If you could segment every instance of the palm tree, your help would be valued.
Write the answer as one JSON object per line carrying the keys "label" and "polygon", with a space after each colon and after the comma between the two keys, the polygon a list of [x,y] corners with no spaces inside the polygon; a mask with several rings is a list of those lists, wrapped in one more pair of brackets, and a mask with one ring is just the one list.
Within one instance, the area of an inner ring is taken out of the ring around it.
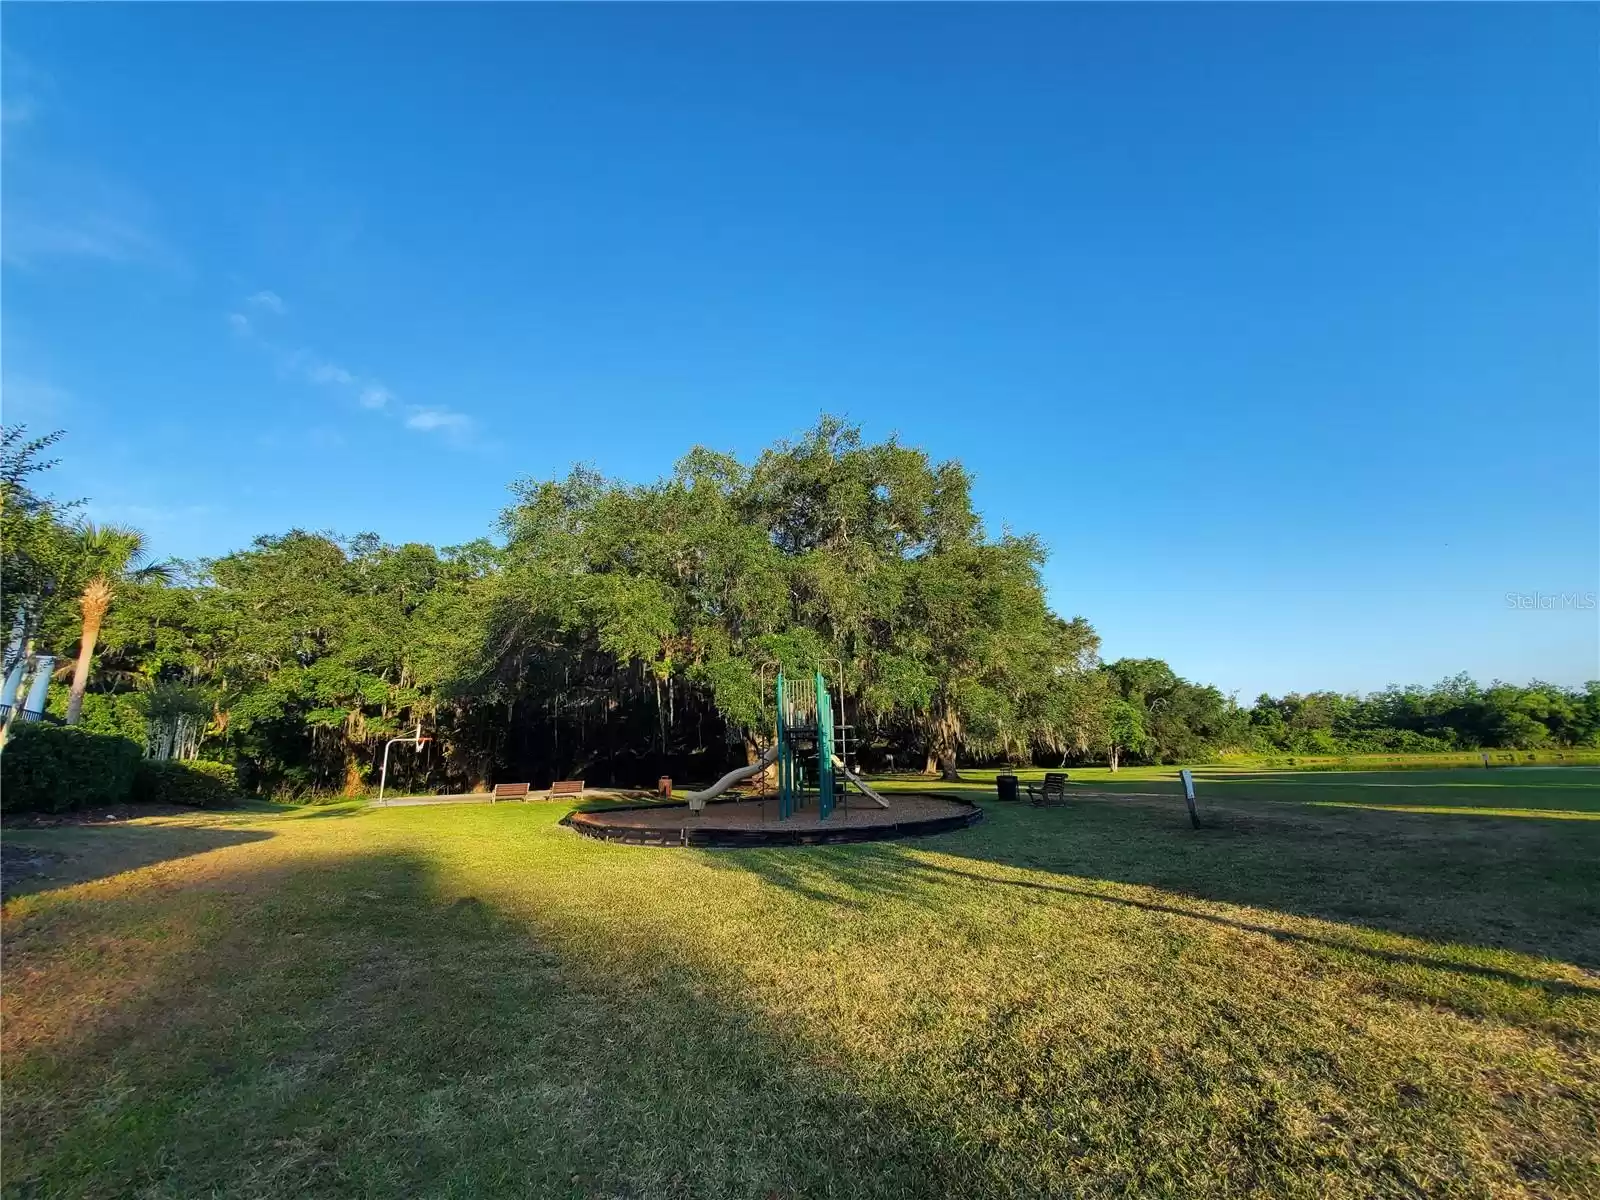
{"label": "palm tree", "polygon": [[144,533],[131,527],[111,525],[99,526],[85,520],[75,526],[70,536],[70,554],[78,562],[78,578],[86,578],[79,601],[82,617],[80,644],[73,676],[66,716],[68,725],[78,724],[100,628],[114,597],[116,585],[121,582],[165,581],[170,573],[164,564],[146,564],[147,553]]}

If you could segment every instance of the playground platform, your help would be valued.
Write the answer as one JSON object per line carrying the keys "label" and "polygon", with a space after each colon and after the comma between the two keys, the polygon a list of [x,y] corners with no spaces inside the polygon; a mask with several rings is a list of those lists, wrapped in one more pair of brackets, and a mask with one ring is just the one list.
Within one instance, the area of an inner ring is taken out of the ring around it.
{"label": "playground platform", "polygon": [[928,835],[964,828],[982,819],[982,809],[971,803],[928,795],[896,793],[889,809],[866,803],[837,807],[824,819],[814,807],[800,809],[780,820],[777,797],[712,801],[697,815],[684,804],[661,803],[575,811],[562,821],[582,836],[627,844],[655,846],[744,847],[862,842]]}

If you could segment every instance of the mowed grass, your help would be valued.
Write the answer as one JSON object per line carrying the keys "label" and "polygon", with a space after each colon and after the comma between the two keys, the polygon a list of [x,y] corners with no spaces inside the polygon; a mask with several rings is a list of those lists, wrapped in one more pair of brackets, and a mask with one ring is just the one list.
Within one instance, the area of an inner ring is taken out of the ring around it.
{"label": "mowed grass", "polygon": [[1202,830],[1190,829],[1170,770],[1082,776],[1085,795],[1060,809],[995,804],[985,775],[966,788],[989,812],[973,830],[906,843],[736,852],[618,848],[582,839],[556,824],[565,806],[544,804],[245,814],[102,828],[7,832],[7,841],[56,856],[48,889],[10,900],[5,910],[4,1183],[12,1196],[1317,1196],[1594,1196],[1600,1187],[1600,820],[1600,772],[1201,776]]}
{"label": "mowed grass", "polygon": [[[1339,772],[1199,767],[1192,769],[1201,798],[1365,807],[1390,811],[1448,813],[1483,816],[1530,816],[1550,819],[1600,821],[1600,767],[1520,766],[1488,769],[1364,771]],[[1101,768],[1069,771],[1075,792],[1134,796],[1181,795],[1177,767],[1137,767],[1113,773]],[[938,790],[993,797],[995,771],[964,772],[964,784],[935,783],[904,777],[888,782],[888,789]],[[1023,778],[1042,777],[1043,771],[1021,772]]]}

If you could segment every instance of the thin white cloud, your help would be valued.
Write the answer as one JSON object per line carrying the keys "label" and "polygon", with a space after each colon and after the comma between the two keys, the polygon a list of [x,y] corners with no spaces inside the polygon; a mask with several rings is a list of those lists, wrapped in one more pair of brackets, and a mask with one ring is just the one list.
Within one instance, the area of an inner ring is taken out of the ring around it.
{"label": "thin white cloud", "polygon": [[62,258],[83,258],[117,264],[141,263],[168,266],[174,261],[171,253],[158,239],[137,224],[116,216],[93,212],[43,217],[26,207],[19,211],[9,208],[4,215],[0,255],[12,266],[30,267],[43,260]]}
{"label": "thin white cloud", "polygon": [[134,264],[180,272],[188,270],[182,256],[155,233],[159,223],[150,201],[136,188],[92,165],[61,154],[50,145],[47,116],[56,110],[52,78],[7,47],[0,47],[0,125],[4,127],[5,199],[0,218],[0,261],[16,269],[35,269],[52,262],[75,259],[110,264]]}
{"label": "thin white cloud", "polygon": [[[476,429],[476,421],[467,414],[442,406],[408,405],[401,411],[397,394],[379,379],[357,373],[340,364],[324,358],[305,347],[290,349],[264,337],[246,313],[235,311],[227,314],[229,325],[234,331],[267,350],[273,355],[282,374],[304,380],[314,385],[348,392],[362,409],[400,418],[405,428],[422,433],[438,435],[457,445],[465,444]],[[245,306],[278,314],[286,312],[288,307],[277,293],[265,289],[247,298]]]}
{"label": "thin white cloud", "polygon": [[440,437],[450,444],[459,447],[465,447],[474,443],[477,430],[477,422],[470,415],[442,406],[407,406],[404,427],[423,435]]}
{"label": "thin white cloud", "polygon": [[324,361],[316,363],[308,368],[306,373],[311,382],[321,385],[337,385],[347,387],[354,387],[360,382],[354,374],[339,365]]}
{"label": "thin white cloud", "polygon": [[426,432],[439,431],[462,436],[473,428],[473,420],[465,414],[446,408],[413,407],[404,421],[406,428]]}

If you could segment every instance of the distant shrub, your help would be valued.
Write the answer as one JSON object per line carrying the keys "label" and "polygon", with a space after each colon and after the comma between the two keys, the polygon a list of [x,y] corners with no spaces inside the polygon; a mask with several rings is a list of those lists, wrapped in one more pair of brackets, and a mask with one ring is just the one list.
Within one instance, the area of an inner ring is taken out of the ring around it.
{"label": "distant shrub", "polygon": [[1432,736],[1405,729],[1371,730],[1360,739],[1358,752],[1448,753],[1457,749],[1449,739]]}
{"label": "distant shrub", "polygon": [[233,767],[220,763],[205,761],[146,761],[139,762],[134,782],[132,795],[135,803],[169,804],[203,808],[225,807],[239,799],[236,774]]}
{"label": "distant shrub", "polygon": [[52,812],[128,802],[141,760],[142,746],[130,738],[35,722],[15,725],[0,757],[0,808],[7,812]]}

